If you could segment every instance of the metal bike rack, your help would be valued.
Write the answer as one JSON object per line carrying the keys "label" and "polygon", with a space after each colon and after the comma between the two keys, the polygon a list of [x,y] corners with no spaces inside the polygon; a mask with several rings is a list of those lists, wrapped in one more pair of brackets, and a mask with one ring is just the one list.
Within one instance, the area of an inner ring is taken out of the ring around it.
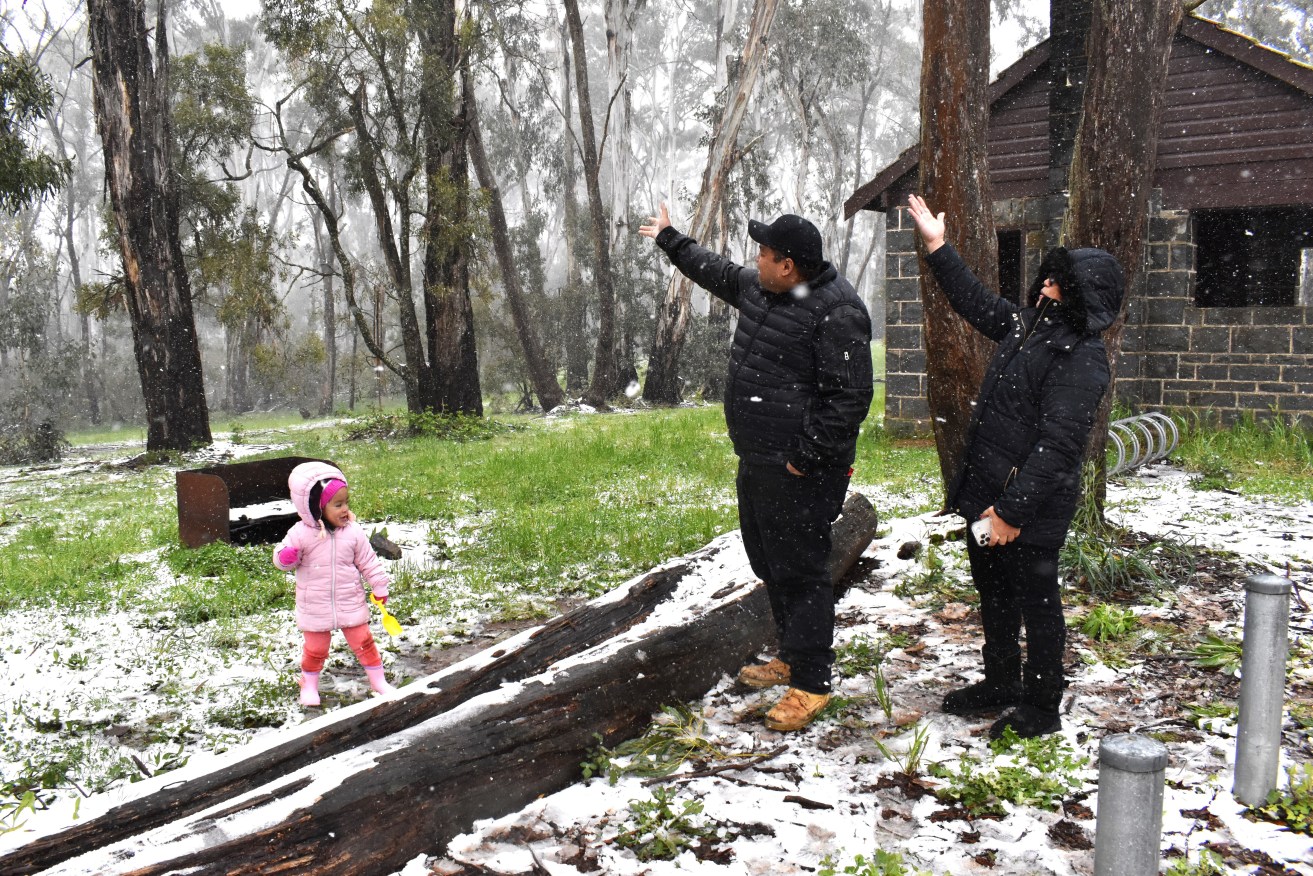
{"label": "metal bike rack", "polygon": [[1130,471],[1143,465],[1166,458],[1179,444],[1179,432],[1175,423],[1171,418],[1160,412],[1151,412],[1146,414],[1116,420],[1109,424],[1109,441],[1117,452],[1117,462],[1108,466],[1107,472],[1109,476]]}

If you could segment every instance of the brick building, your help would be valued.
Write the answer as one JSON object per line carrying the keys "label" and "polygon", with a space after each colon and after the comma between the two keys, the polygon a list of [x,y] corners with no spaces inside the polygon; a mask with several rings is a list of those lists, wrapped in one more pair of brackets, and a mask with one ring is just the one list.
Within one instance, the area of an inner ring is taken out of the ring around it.
{"label": "brick building", "polygon": [[[1210,409],[1228,421],[1246,411],[1308,416],[1313,410],[1313,69],[1202,18],[1186,17],[1173,45],[1142,270],[1130,293],[1117,385],[1117,397],[1136,409],[1183,408]],[[999,292],[1015,300],[1029,286],[1044,252],[1056,242],[1065,203],[1066,174],[1084,77],[1082,23],[1064,27],[1063,14],[1081,15],[1081,5],[1055,2],[1051,39],[1031,50],[996,80],[990,91],[989,162],[999,246]],[[913,147],[848,199],[847,216],[866,208],[886,213],[886,424],[896,431],[925,431],[928,425],[918,257],[905,197],[917,187],[917,147]]]}

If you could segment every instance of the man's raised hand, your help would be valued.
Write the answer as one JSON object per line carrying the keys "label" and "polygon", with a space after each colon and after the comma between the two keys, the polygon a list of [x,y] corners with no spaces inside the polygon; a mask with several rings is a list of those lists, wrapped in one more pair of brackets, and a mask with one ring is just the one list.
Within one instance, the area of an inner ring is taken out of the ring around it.
{"label": "man's raised hand", "polygon": [[933,252],[943,245],[946,231],[945,215],[942,211],[938,215],[933,214],[922,197],[915,194],[908,194],[909,212],[926,246],[928,252]]}
{"label": "man's raised hand", "polygon": [[655,239],[663,229],[671,225],[667,207],[663,201],[659,207],[659,215],[651,217],[647,220],[649,224],[641,225],[638,230],[641,235],[650,238]]}

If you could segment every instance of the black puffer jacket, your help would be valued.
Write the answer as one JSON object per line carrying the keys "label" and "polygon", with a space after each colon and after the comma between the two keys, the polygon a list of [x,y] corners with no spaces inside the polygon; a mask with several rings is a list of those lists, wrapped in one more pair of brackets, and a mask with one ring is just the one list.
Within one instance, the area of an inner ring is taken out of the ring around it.
{"label": "black puffer jacket", "polygon": [[874,390],[870,349],[871,327],[868,311],[850,284],[828,263],[802,293],[775,294],[760,287],[758,270],[737,264],[697,244],[692,238],[666,227],[655,240],[679,270],[703,288],[740,310],[733,341],[724,404],[729,436],[737,455],[748,462],[783,465],[790,462],[801,472],[852,465],[859,428],[868,411]]}
{"label": "black puffer jacket", "polygon": [[[1020,529],[1019,542],[1043,546],[1062,545],[1079,499],[1081,462],[1099,404],[1111,381],[1106,350],[1099,334],[1117,318],[1124,290],[1124,274],[1115,259],[1103,249],[1051,250],[1027,296],[1031,306],[1022,309],[986,290],[951,246],[944,245],[926,260],[955,310],[978,330],[999,344],[982,382],[969,427],[964,464],[948,487],[947,506],[972,521],[991,504],[1002,519]],[[1064,299],[1059,303],[1038,295],[1045,277],[1055,278]]]}

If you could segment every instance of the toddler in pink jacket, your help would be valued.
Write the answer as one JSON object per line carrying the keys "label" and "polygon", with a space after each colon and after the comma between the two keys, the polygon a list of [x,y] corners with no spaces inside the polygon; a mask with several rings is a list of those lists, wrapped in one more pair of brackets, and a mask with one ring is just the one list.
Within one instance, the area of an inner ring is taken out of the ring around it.
{"label": "toddler in pink jacket", "polygon": [[279,569],[296,571],[296,620],[304,636],[299,702],[305,706],[319,706],[318,677],[328,655],[333,630],[340,629],[363,667],[373,691],[386,695],[396,689],[386,682],[381,658],[369,628],[369,607],[361,582],[362,576],[381,603],[387,600],[390,578],[348,506],[349,492],[344,474],[335,466],[317,460],[297,465],[289,475],[290,498],[301,518],[274,549],[274,563]]}

